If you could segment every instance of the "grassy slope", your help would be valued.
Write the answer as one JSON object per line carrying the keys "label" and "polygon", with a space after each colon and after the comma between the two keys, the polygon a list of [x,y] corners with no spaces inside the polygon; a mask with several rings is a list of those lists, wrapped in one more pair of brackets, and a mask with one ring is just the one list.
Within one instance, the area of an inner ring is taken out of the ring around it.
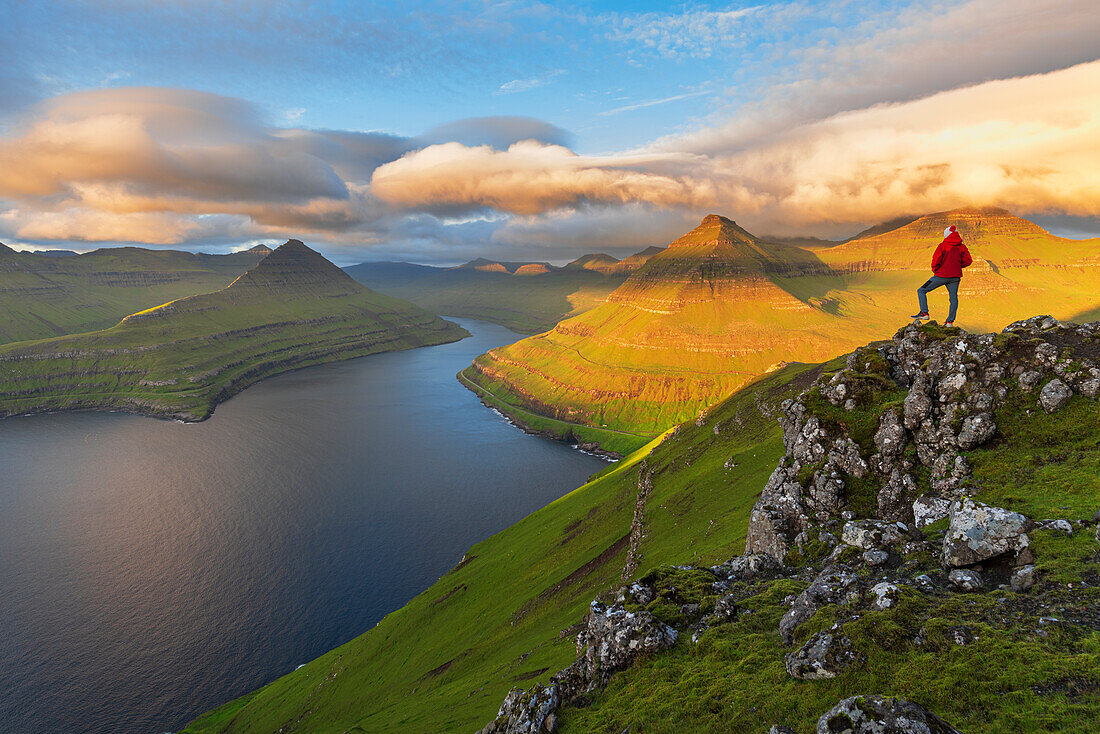
{"label": "grassy slope", "polygon": [[520,333],[533,334],[552,328],[558,321],[594,307],[625,280],[626,274],[606,274],[580,268],[556,269],[537,275],[517,275],[507,272],[488,272],[471,268],[438,268],[397,263],[366,263],[345,269],[351,276],[372,289],[407,300],[435,313],[479,319],[497,323]]}
{"label": "grassy slope", "polygon": [[110,327],[128,314],[183,297],[209,292],[226,286],[259,261],[260,255],[246,252],[229,255],[203,255],[174,251],[157,251],[126,247],[102,249],[81,255],[59,258],[0,249],[0,343],[37,339]]}
{"label": "grassy slope", "polygon": [[373,353],[453,341],[465,335],[464,330],[408,303],[372,292],[353,281],[317,254],[297,242],[305,253],[282,247],[225,290],[187,298],[132,315],[116,325],[102,331],[0,346],[0,415],[71,409],[115,409],[194,420],[207,417],[217,403],[262,378],[299,367]]}
{"label": "grassy slope", "polygon": [[[928,597],[907,589],[898,607],[884,612],[869,611],[844,630],[867,660],[833,680],[795,681],[784,670],[783,655],[791,649],[783,645],[775,631],[785,608],[778,602],[807,586],[804,581],[782,580],[762,586],[743,606],[754,611],[707,633],[699,645],[682,644],[619,675],[587,708],[564,711],[561,732],[573,732],[701,732],[762,731],[772,722],[811,732],[818,717],[840,699],[863,693],[901,696],[921,702],[965,732],[1094,732],[1100,730],[1100,633],[1059,626],[1038,633],[1035,619],[1044,614],[1061,614],[1034,605],[1029,614],[1014,618],[1011,611],[1034,597],[1001,590],[979,595]],[[1063,410],[1051,416],[1033,409],[1026,415],[1022,399],[998,410],[999,441],[971,452],[977,499],[1039,517],[1089,518],[1100,503],[1100,404],[1078,396]],[[1043,585],[1074,584],[1089,578],[1093,587],[1077,591],[1073,608],[1100,605],[1100,589],[1096,589],[1100,560],[1091,528],[1068,537],[1045,529],[1031,532]],[[829,605],[800,630],[796,644],[837,621],[843,610]],[[967,624],[977,635],[977,641],[962,647],[944,638],[946,629]],[[926,531],[932,540],[942,536],[944,522]],[[928,640],[921,646],[913,641],[923,626]],[[929,572],[941,570],[931,559],[922,559]]]}
{"label": "grassy slope", "polygon": [[[1100,240],[1076,241],[1061,239],[1000,210],[960,210],[923,217],[900,228],[808,254],[795,248],[764,247],[756,262],[770,261],[766,279],[738,265],[752,259],[746,249],[706,246],[715,234],[705,223],[646,264],[600,306],[561,323],[552,330],[493,351],[476,359],[471,378],[502,402],[560,420],[652,436],[700,411],[781,360],[817,361],[891,335],[913,312],[915,287],[927,277],[927,260],[946,223],[956,221],[978,260],[963,279],[959,325],[973,332],[998,330],[1013,320],[1042,312],[1080,320],[1100,307]],[[792,260],[795,272],[786,275],[775,263],[798,253],[817,262],[817,268]],[[947,298],[942,288],[929,297],[934,314],[941,314]]]}
{"label": "grassy slope", "polygon": [[642,544],[638,573],[678,560],[719,561],[742,550],[750,508],[782,452],[780,432],[772,419],[761,415],[758,404],[770,410],[793,389],[808,382],[812,368],[794,364],[743,390],[694,426],[684,426],[655,448],[653,444],[602,473],[598,478],[470,549],[464,562],[367,633],[243,699],[230,703],[193,722],[186,732],[270,732],[295,722],[298,731],[473,732],[492,717],[508,689],[559,669],[573,660],[573,625],[577,624],[595,593],[618,586],[623,569],[642,456],[655,475],[646,514],[649,534]]}

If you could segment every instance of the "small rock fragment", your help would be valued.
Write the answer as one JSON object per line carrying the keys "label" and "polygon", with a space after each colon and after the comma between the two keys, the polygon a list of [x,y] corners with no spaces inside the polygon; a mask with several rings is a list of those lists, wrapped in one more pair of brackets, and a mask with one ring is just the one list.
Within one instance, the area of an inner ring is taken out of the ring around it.
{"label": "small rock fragment", "polygon": [[949,575],[949,581],[957,588],[963,591],[970,592],[979,591],[983,586],[983,581],[980,574],[975,571],[967,569],[953,569]]}

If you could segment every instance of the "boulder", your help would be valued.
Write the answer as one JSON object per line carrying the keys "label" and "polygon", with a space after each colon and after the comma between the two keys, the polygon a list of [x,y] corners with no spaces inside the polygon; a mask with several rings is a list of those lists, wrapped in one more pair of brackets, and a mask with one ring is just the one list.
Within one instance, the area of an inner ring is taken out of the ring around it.
{"label": "boulder", "polygon": [[957,440],[959,447],[965,450],[974,448],[983,444],[993,437],[997,428],[991,413],[986,412],[975,415],[968,416],[963,420]]}
{"label": "boulder", "polygon": [[922,528],[949,516],[951,504],[950,500],[926,495],[918,497],[913,501],[912,507],[916,528]]}
{"label": "boulder", "polygon": [[949,574],[949,581],[957,588],[963,591],[971,592],[982,590],[984,583],[980,574],[974,570],[964,569],[954,569]]}
{"label": "boulder", "polygon": [[834,678],[858,658],[851,645],[851,640],[842,634],[841,626],[837,624],[826,630],[813,635],[800,649],[785,656],[785,666],[789,675],[797,679],[812,680]]}
{"label": "boulder", "polygon": [[1060,379],[1056,378],[1045,385],[1040,392],[1039,405],[1045,412],[1052,413],[1060,409],[1069,401],[1073,394],[1073,390]]}
{"label": "boulder", "polygon": [[875,520],[848,521],[842,528],[841,538],[844,543],[864,549],[879,549],[896,544],[905,539],[903,526],[899,527],[900,523],[892,523]]}
{"label": "boulder", "polygon": [[1013,573],[1010,580],[1010,586],[1013,591],[1019,593],[1026,592],[1035,584],[1036,578],[1036,570],[1034,564],[1028,564],[1016,569]]}
{"label": "boulder", "polygon": [[1032,392],[1042,379],[1042,375],[1039,371],[1029,370],[1019,375],[1017,379],[1018,384],[1021,390],[1025,392]]}
{"label": "boulder", "polygon": [[849,568],[841,564],[835,564],[824,569],[804,592],[797,597],[791,607],[780,620],[779,631],[784,641],[789,645],[792,641],[794,631],[823,605],[847,603],[858,598],[859,594],[858,576]]}
{"label": "boulder", "polygon": [[865,564],[872,566],[880,566],[886,563],[889,559],[889,555],[886,551],[872,549],[864,551],[861,557]]}
{"label": "boulder", "polygon": [[950,525],[942,544],[942,559],[945,565],[953,567],[968,566],[1007,553],[1019,554],[1029,547],[1029,539],[1025,531],[1031,523],[1024,515],[1001,508],[986,505],[967,498],[952,507]]}
{"label": "boulder", "polygon": [[582,657],[579,661],[588,690],[605,685],[612,672],[628,667],[639,655],[652,653],[671,647],[676,641],[678,634],[676,630],[660,621],[647,611],[629,612],[620,603],[610,606],[594,601],[591,605],[586,627],[582,634],[585,649]]}
{"label": "boulder", "polygon": [[817,724],[816,734],[961,734],[958,730],[925,708],[902,698],[891,698],[869,695],[862,695],[845,699],[821,716]]}

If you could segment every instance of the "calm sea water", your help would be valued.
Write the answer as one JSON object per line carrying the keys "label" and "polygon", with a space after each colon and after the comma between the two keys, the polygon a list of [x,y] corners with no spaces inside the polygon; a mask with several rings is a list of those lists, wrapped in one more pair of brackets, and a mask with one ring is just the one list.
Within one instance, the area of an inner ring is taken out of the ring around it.
{"label": "calm sea water", "polygon": [[460,320],[475,336],[457,343],[359,359],[288,374],[260,383],[217,408],[212,420],[191,425],[118,414],[82,414],[23,417],[0,422],[0,732],[154,732],[177,730],[201,712],[262,685],[370,628],[457,563],[468,547],[579,485],[606,464],[567,446],[523,434],[486,409],[453,376],[478,354],[519,337],[496,325]]}

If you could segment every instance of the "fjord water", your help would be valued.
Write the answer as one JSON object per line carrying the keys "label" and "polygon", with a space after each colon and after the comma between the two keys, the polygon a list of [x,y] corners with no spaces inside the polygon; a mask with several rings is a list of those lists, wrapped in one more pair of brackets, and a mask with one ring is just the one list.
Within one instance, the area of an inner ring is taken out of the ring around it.
{"label": "fjord water", "polygon": [[152,732],[175,730],[208,709],[247,692],[365,631],[454,566],[471,545],[583,483],[606,464],[567,446],[524,434],[484,407],[453,376],[476,356],[520,337],[496,325],[459,319],[474,336],[456,343],[357,359],[279,376],[249,389],[218,408],[210,421],[190,425],[120,414],[47,415],[0,420],[0,680],[0,732]]}

